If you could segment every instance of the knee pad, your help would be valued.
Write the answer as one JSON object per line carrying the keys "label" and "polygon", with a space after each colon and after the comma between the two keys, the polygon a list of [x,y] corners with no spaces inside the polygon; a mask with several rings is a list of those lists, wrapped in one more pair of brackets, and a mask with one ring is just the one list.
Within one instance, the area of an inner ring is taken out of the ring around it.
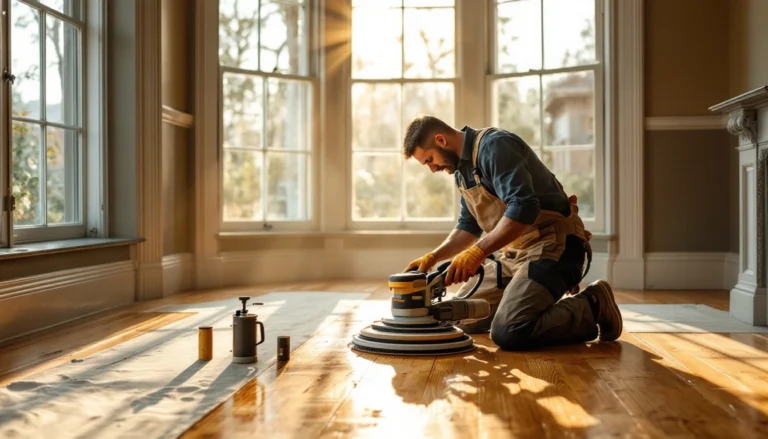
{"label": "knee pad", "polygon": [[529,339],[533,329],[533,321],[526,322],[521,324],[512,325],[495,321],[491,324],[490,338],[501,350],[513,351],[527,349],[529,346]]}

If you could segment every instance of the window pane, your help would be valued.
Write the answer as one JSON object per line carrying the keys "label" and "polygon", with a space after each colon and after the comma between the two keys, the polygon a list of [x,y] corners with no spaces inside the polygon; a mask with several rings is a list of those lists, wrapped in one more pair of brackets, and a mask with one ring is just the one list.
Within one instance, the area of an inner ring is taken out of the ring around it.
{"label": "window pane", "polygon": [[455,4],[455,0],[404,0],[404,6],[407,7],[453,7]]}
{"label": "window pane", "polygon": [[594,90],[593,71],[583,72],[555,74],[543,76],[543,95],[545,142],[545,146],[560,145],[575,145],[592,144],[594,140]]}
{"label": "window pane", "polygon": [[455,200],[458,195],[453,176],[443,172],[431,173],[428,167],[420,164],[414,159],[406,161],[405,174],[406,216],[412,218],[450,219],[454,217]]}
{"label": "window pane", "polygon": [[44,221],[44,214],[42,205],[41,186],[41,181],[44,181],[43,169],[41,161],[41,131],[39,125],[19,122],[12,122],[12,138],[13,192],[16,199],[16,209],[14,213],[14,220],[16,225],[41,225]]}
{"label": "window pane", "polygon": [[299,153],[279,153],[269,152],[267,156],[267,220],[306,220],[308,215],[306,210],[307,190],[306,180],[307,172],[307,155]]}
{"label": "window pane", "polygon": [[261,8],[261,71],[276,72],[288,74],[307,74],[306,37],[304,8],[301,6],[263,1]]}
{"label": "window pane", "polygon": [[262,152],[256,151],[224,149],[223,186],[223,213],[225,221],[261,220],[263,218],[262,211],[262,199],[261,195],[262,185],[263,159]]}
{"label": "window pane", "polygon": [[594,149],[591,145],[578,148],[552,148],[544,151],[545,162],[561,183],[567,194],[574,194],[578,196],[579,214],[583,219],[593,219],[595,214],[595,164]]}
{"label": "window pane", "polygon": [[57,11],[67,15],[76,19],[80,19],[80,0],[37,0],[42,4],[47,6]]}
{"label": "window pane", "polygon": [[266,147],[271,148],[280,148],[296,150],[308,150],[311,124],[309,117],[310,93],[310,87],[308,83],[278,79],[268,79],[267,114],[267,130]]}
{"label": "window pane", "polygon": [[572,66],[595,62],[595,0],[544,0],[544,67],[548,69]]}
{"label": "window pane", "polygon": [[352,14],[352,78],[392,78],[401,77],[402,73],[402,10],[397,8],[373,7],[366,7],[362,8],[354,8]]}
{"label": "window pane", "polygon": [[402,161],[402,156],[398,153],[379,155],[360,153],[355,153],[353,159],[353,219],[399,219],[401,215]]}
{"label": "window pane", "polygon": [[353,148],[398,149],[401,145],[400,133],[402,132],[401,121],[401,86],[397,84],[376,84],[358,83],[352,85],[352,104]]}
{"label": "window pane", "polygon": [[401,7],[402,1],[400,0],[352,0],[352,7]]}
{"label": "window pane", "polygon": [[493,87],[493,116],[492,125],[512,132],[518,135],[532,147],[536,148],[541,144],[540,129],[539,76],[520,77],[496,80]]}
{"label": "window pane", "polygon": [[79,89],[78,71],[80,66],[79,59],[79,37],[77,28],[52,16],[48,15],[46,19],[47,25],[46,52],[46,120],[73,126],[79,125],[78,105]]}
{"label": "window pane", "polygon": [[497,73],[525,72],[531,69],[540,69],[542,65],[541,53],[542,47],[541,38],[541,5],[540,0],[521,0],[497,5],[497,27],[496,31],[497,63],[496,69]]}
{"label": "window pane", "polygon": [[263,80],[259,77],[240,74],[225,73],[223,79],[223,141],[224,147],[261,148],[262,144],[263,120]]}
{"label": "window pane", "polygon": [[219,56],[221,65],[254,70],[258,69],[258,56],[259,0],[219,0]]}
{"label": "window pane", "polygon": [[47,190],[46,194],[47,212],[47,225],[55,224],[75,223],[80,221],[78,172],[79,174],[79,153],[78,142],[79,134],[74,130],[67,130],[48,126],[46,139],[47,143],[46,157],[47,161]]}
{"label": "window pane", "polygon": [[410,78],[438,78],[453,77],[455,73],[455,10],[450,8],[442,9],[405,9],[405,35],[405,69],[404,76]]}
{"label": "window pane", "polygon": [[403,131],[413,118],[423,114],[431,115],[441,119],[452,126],[455,123],[454,118],[455,109],[454,87],[453,83],[408,83],[403,85]]}
{"label": "window pane", "polygon": [[11,69],[16,78],[11,88],[12,92],[12,115],[37,119],[41,118],[41,69],[40,60],[41,52],[39,42],[40,34],[39,29],[39,13],[20,1],[14,0],[12,4],[11,17],[12,22],[11,37]]}

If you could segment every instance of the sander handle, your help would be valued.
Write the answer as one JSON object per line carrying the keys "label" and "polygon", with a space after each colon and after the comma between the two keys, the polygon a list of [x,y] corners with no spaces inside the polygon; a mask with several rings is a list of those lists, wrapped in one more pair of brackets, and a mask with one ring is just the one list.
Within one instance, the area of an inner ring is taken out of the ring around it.
{"label": "sander handle", "polygon": [[[444,283],[444,279],[448,268],[452,261],[450,260],[442,263],[436,268],[436,270],[428,274],[427,275],[427,284],[431,284],[435,277],[440,276],[441,278],[441,283]],[[463,295],[462,299],[468,299],[478,290],[484,279],[484,275],[485,271],[484,267],[481,263],[476,272],[469,278],[479,275],[480,276],[473,288],[464,296]]]}

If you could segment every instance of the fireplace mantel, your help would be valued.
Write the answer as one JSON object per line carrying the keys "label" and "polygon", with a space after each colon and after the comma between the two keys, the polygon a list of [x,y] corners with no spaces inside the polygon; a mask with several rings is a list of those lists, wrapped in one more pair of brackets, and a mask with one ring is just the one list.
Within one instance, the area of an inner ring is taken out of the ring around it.
{"label": "fireplace mantel", "polygon": [[739,271],[737,284],[730,291],[730,310],[733,317],[753,325],[764,326],[768,324],[768,302],[766,298],[766,273],[768,265],[766,254],[768,194],[766,187],[768,180],[768,85],[750,91],[710,107],[711,111],[728,115],[727,131],[738,137],[739,171]]}

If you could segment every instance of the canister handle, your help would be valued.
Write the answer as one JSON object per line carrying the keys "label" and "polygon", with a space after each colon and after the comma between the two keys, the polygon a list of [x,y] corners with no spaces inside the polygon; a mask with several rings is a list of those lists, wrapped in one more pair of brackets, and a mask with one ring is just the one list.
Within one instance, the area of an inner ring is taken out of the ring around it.
{"label": "canister handle", "polygon": [[263,323],[264,322],[258,321],[254,322],[261,328],[261,340],[256,343],[256,347],[257,346],[265,341],[265,329]]}

